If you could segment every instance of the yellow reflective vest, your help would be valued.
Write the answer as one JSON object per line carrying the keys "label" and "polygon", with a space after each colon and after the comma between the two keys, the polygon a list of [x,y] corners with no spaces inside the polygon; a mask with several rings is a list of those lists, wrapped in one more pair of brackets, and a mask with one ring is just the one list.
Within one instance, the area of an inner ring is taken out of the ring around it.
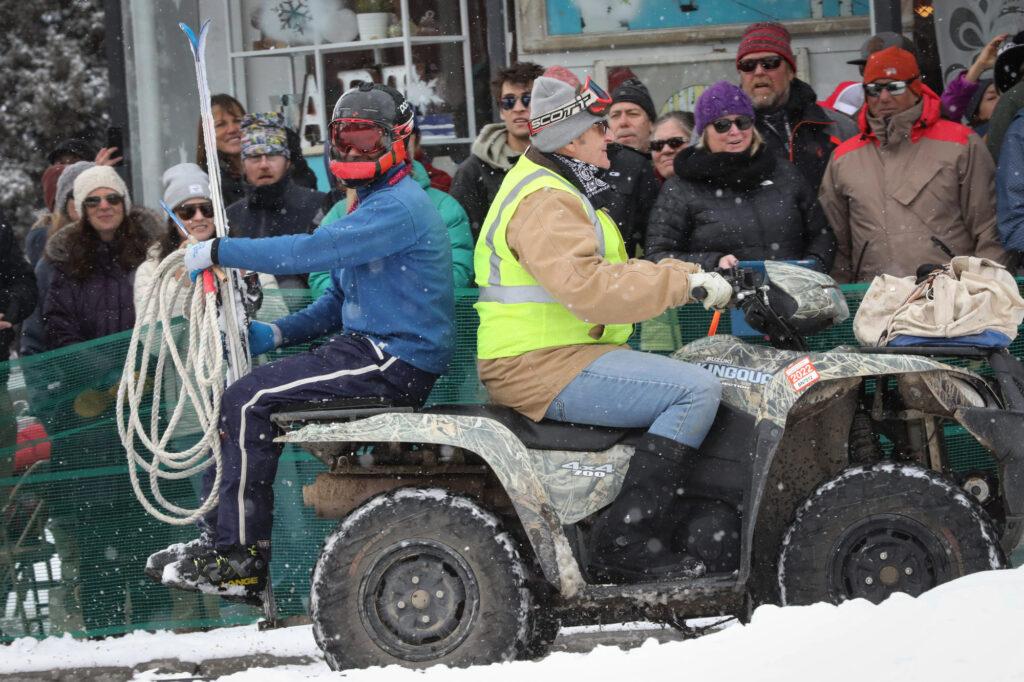
{"label": "yellow reflective vest", "polygon": [[586,197],[566,179],[528,159],[524,153],[507,174],[486,216],[474,253],[474,265],[480,293],[476,307],[480,320],[476,352],[481,360],[517,356],[536,349],[585,344],[624,344],[633,330],[630,324],[607,324],[597,339],[589,333],[596,326],[577,317],[551,295],[516,260],[506,240],[506,228],[522,200],[539,189],[550,188],[571,193],[579,200],[592,222],[601,255],[612,264],[627,261],[623,239],[613,220],[603,211],[595,211]]}

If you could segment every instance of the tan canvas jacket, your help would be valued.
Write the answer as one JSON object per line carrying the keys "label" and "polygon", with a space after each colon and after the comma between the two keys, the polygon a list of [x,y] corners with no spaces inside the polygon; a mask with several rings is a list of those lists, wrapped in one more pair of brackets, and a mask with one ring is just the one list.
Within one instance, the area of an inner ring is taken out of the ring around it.
{"label": "tan canvas jacket", "polygon": [[[580,318],[596,325],[634,323],[653,318],[669,308],[690,303],[688,274],[699,270],[699,266],[667,258],[658,264],[636,259],[614,265],[601,257],[593,226],[578,198],[569,192],[542,188],[522,200],[509,222],[506,233],[508,243],[520,263],[550,294]],[[540,421],[551,402],[566,385],[600,355],[623,347],[611,345],[577,345],[537,350],[514,357],[478,361],[479,375],[494,402],[513,407],[532,419]],[[532,149],[527,152],[531,160],[554,169],[547,159]]]}
{"label": "tan canvas jacket", "polygon": [[995,211],[994,164],[982,141],[966,127],[940,118],[940,99],[925,87],[920,103],[884,122],[870,116],[864,106],[859,117],[862,134],[841,144],[834,152],[822,182],[819,199],[837,237],[837,253],[832,275],[840,282],[865,281],[883,273],[899,277],[913,275],[920,264],[949,262],[949,257],[931,239],[934,235],[956,255],[985,257],[1006,265],[1009,259],[999,242]]}

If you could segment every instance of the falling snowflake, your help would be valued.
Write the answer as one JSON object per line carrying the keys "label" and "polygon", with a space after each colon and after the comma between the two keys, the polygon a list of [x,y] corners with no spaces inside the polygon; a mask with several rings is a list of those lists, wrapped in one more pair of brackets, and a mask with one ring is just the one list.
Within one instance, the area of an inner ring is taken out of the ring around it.
{"label": "falling snowflake", "polygon": [[304,34],[312,19],[308,4],[305,0],[285,0],[274,7],[282,29],[298,32],[300,34]]}

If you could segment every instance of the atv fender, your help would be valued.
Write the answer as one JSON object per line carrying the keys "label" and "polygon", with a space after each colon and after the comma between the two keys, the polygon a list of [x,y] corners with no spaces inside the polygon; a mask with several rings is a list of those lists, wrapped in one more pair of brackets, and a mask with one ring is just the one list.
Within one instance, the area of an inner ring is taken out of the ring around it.
{"label": "atv fender", "polygon": [[534,469],[528,450],[512,431],[496,420],[482,417],[404,412],[382,414],[355,421],[310,424],[276,438],[275,442],[305,444],[339,442],[410,442],[454,446],[470,451],[481,457],[495,474],[511,500],[546,578],[565,597],[573,597],[585,583],[562,528],[559,517]]}
{"label": "atv fender", "polygon": [[[802,354],[780,366],[772,368],[772,379],[765,385],[756,420],[755,435],[755,453],[752,471],[756,473],[751,485],[749,507],[752,519],[757,519],[766,494],[767,474],[771,469],[779,444],[784,436],[787,419],[796,408],[798,402],[806,400],[817,401],[825,394],[835,394],[835,383],[849,384],[849,379],[863,379],[876,376],[893,376],[923,373],[934,377],[938,373],[957,377],[975,387],[980,380],[972,373],[923,356],[874,354],[846,352],[841,348],[834,351]],[[754,544],[757,522],[746,524],[744,529],[743,546],[747,557]],[[745,561],[739,576],[742,583],[748,579],[751,566]]]}

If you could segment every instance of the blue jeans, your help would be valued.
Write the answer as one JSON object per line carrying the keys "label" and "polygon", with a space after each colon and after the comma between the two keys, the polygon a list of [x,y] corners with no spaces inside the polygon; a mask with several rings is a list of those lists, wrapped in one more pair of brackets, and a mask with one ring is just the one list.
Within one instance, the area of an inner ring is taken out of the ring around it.
{"label": "blue jeans", "polygon": [[720,401],[721,387],[717,379],[701,367],[659,355],[624,349],[604,354],[588,366],[561,391],[548,408],[545,417],[552,420],[621,428],[647,428],[649,433],[667,438],[695,448],[700,447],[712,424]]}

